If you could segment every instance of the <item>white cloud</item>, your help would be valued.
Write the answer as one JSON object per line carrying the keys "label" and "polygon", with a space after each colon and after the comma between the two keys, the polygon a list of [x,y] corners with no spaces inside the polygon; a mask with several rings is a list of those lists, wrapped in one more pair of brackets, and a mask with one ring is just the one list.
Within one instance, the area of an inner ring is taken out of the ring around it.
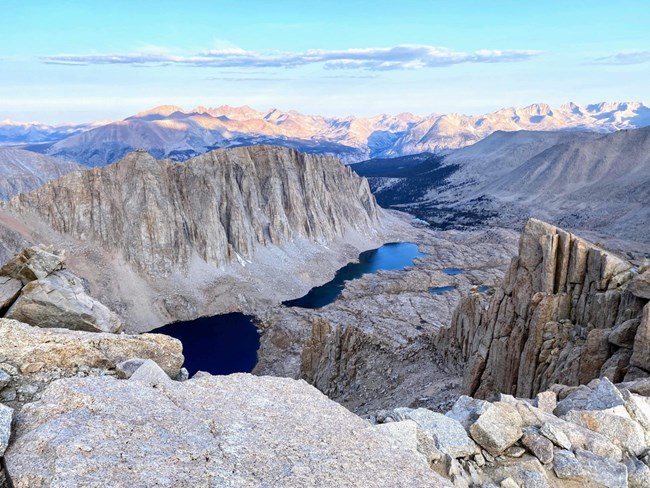
{"label": "white cloud", "polygon": [[595,59],[592,64],[615,65],[629,65],[650,62],[650,49],[645,51],[634,51],[622,52],[607,56]]}
{"label": "white cloud", "polygon": [[117,54],[60,54],[41,57],[43,63],[78,66],[104,64],[119,64],[139,66],[158,66],[173,65],[222,68],[293,68],[310,65],[319,64],[330,70],[358,69],[378,71],[391,70],[409,70],[439,67],[465,63],[498,63],[524,61],[541,54],[539,51],[521,50],[502,51],[498,50],[481,50],[473,52],[454,51],[447,48],[424,45],[400,45],[387,48],[367,48],[340,50],[311,50],[300,52],[278,51],[266,52],[246,50],[234,47],[211,50],[187,55],[176,55],[165,52],[140,52]]}

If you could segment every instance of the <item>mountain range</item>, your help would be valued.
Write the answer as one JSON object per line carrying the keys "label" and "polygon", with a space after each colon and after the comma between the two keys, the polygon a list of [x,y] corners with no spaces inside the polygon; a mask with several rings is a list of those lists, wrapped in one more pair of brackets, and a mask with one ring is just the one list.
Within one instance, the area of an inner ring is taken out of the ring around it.
{"label": "mountain range", "polygon": [[650,236],[647,224],[650,216],[650,127],[631,130],[621,130],[607,135],[592,132],[540,131],[496,132],[477,143],[442,155],[428,153],[385,161],[372,160],[350,166],[359,174],[368,177],[379,204],[408,211],[438,227],[455,228],[488,224],[518,227],[530,216],[540,217],[572,229],[590,230],[632,241],[647,242]]}
{"label": "mountain range", "polygon": [[133,150],[144,149],[157,158],[169,158],[182,161],[216,148],[269,144],[290,147],[304,152],[333,155],[348,163],[374,158],[395,157],[426,152],[438,153],[470,145],[497,131],[533,130],[538,131],[587,131],[604,133],[650,125],[650,107],[640,102],[604,103],[581,106],[570,102],[555,109],[546,104],[535,104],[522,108],[506,108],[478,116],[454,114],[419,116],[406,113],[395,115],[383,114],[371,117],[328,117],[308,115],[275,109],[259,112],[247,106],[239,107],[222,106],[213,108],[198,107],[188,110],[172,105],[159,106],[115,122],[99,122],[74,126],[51,127],[40,124],[20,124],[9,121],[0,122],[0,144],[25,144],[28,148],[91,166],[100,166],[117,161]]}

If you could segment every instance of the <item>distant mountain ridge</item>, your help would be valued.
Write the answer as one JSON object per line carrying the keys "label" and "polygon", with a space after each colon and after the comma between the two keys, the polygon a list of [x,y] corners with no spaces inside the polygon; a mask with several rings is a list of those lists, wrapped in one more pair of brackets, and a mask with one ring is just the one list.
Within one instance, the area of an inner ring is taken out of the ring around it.
{"label": "distant mountain ridge", "polygon": [[530,216],[546,219],[572,229],[588,230],[642,243],[650,239],[648,224],[650,216],[650,127],[605,134],[591,132],[541,131],[496,132],[474,145],[458,149],[446,155],[425,154],[405,157],[399,164],[405,168],[399,172],[390,167],[375,166],[375,161],[362,162],[351,166],[359,175],[368,177],[370,185],[380,205],[405,210],[441,228],[460,228],[486,224],[518,227]]}
{"label": "distant mountain ridge", "polygon": [[18,129],[10,122],[0,122],[0,144],[54,141],[49,147],[40,149],[53,155],[71,159],[88,166],[100,166],[116,161],[133,150],[145,149],[158,158],[169,158],[182,161],[216,148],[269,144],[293,148],[303,152],[333,155],[348,163],[374,158],[395,157],[426,152],[439,153],[473,144],[497,131],[537,130],[607,132],[650,125],[650,106],[640,102],[605,102],[583,106],[568,102],[556,109],[542,103],[520,108],[506,108],[478,116],[455,114],[419,116],[407,113],[395,115],[382,114],[370,117],[326,117],[276,109],[260,112],[248,107],[198,107],[188,110],[172,105],[159,106],[139,113],[117,122],[49,129],[35,125]]}
{"label": "distant mountain ridge", "polygon": [[18,193],[33,190],[47,182],[77,170],[84,169],[81,165],[70,161],[60,160],[50,156],[15,148],[0,147],[0,200],[8,199]]}

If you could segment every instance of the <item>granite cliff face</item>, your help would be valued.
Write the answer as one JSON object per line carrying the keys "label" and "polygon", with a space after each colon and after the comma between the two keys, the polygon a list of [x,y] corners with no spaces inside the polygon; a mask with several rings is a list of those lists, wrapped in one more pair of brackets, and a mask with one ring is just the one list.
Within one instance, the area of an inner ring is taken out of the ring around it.
{"label": "granite cliff face", "polygon": [[464,387],[466,393],[480,397],[490,397],[499,392],[529,398],[554,384],[579,385],[603,376],[615,382],[650,376],[650,351],[647,344],[650,336],[650,271],[643,269],[635,269],[631,263],[563,230],[531,218],[522,233],[518,256],[513,259],[502,286],[497,288],[486,307],[479,295],[471,295],[463,299],[454,314],[450,327],[443,329],[437,339],[437,350],[451,360],[465,364]]}
{"label": "granite cliff face", "polygon": [[214,151],[180,164],[167,160],[159,161],[142,151],[133,153],[112,166],[72,174],[50,183],[35,192],[17,195],[6,207],[17,215],[33,214],[55,231],[85,242],[92,242],[117,252],[129,263],[149,273],[169,273],[174,270],[186,269],[195,256],[217,267],[234,260],[252,258],[257,246],[280,245],[299,238],[325,243],[344,236],[349,229],[368,230],[378,224],[379,210],[365,180],[358,177],[333,158],[302,154],[287,148],[257,146]]}

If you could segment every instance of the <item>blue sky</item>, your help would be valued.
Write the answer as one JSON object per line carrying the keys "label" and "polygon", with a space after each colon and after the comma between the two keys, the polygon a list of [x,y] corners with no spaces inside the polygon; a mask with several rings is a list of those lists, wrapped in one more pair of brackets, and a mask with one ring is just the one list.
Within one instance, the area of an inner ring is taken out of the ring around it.
{"label": "blue sky", "polygon": [[77,122],[107,118],[119,119],[158,104],[174,104],[186,107],[248,104],[259,110],[276,107],[326,115],[365,115],[406,112],[420,114],[457,112],[475,115],[505,106],[521,106],[536,102],[548,103],[647,100],[650,71],[650,5],[645,0],[631,1],[415,1],[204,1],[20,1],[6,0],[0,3],[0,119],[37,120],[48,123]]}

